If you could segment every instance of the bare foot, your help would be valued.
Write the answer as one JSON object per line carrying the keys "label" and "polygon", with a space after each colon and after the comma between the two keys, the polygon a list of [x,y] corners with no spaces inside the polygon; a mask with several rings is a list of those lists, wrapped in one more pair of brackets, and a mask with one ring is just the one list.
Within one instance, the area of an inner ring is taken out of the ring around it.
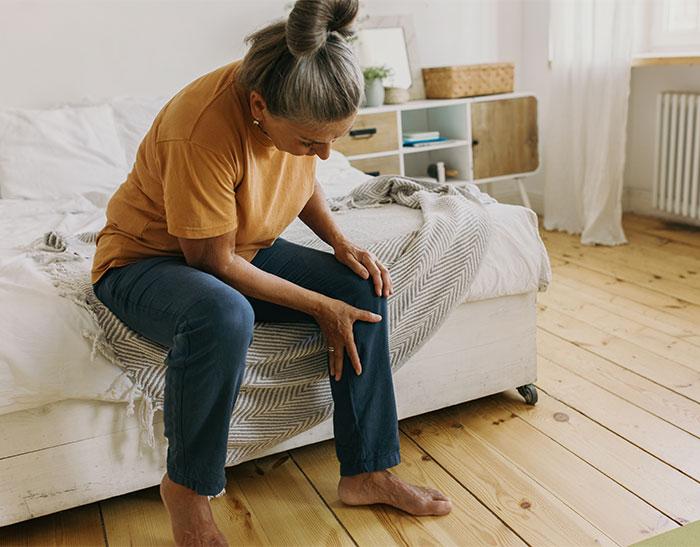
{"label": "bare foot", "polygon": [[387,470],[341,477],[338,487],[338,495],[345,504],[352,505],[366,505],[378,503],[384,503],[398,508],[410,514],[419,516],[432,515],[444,515],[450,512],[452,507],[451,500],[435,489],[412,485],[405,482]]}
{"label": "bare foot", "polygon": [[174,539],[177,546],[198,547],[210,546],[215,547],[228,547],[228,542],[215,524],[208,497],[199,495],[194,491],[171,480],[166,473],[163,477],[160,486],[160,494],[170,517]]}

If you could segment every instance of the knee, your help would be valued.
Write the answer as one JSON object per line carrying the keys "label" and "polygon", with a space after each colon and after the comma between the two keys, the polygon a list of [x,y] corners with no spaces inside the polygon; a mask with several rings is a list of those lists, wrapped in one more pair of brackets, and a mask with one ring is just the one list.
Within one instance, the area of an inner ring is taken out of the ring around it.
{"label": "knee", "polygon": [[212,345],[226,351],[240,351],[246,349],[252,341],[254,322],[254,312],[248,300],[238,293],[232,292],[231,294],[221,295],[216,295],[198,302],[190,311],[188,322],[191,327],[191,334],[201,343]]}
{"label": "knee", "polygon": [[365,309],[383,316],[386,311],[387,299],[381,296],[377,296],[373,280],[370,278],[366,280],[356,276],[349,285],[350,296],[349,303],[358,308]]}

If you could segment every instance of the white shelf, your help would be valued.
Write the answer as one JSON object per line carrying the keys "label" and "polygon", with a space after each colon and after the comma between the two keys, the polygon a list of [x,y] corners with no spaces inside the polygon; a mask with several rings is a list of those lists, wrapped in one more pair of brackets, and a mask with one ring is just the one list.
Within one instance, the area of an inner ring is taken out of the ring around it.
{"label": "white shelf", "polygon": [[396,105],[383,105],[375,107],[362,107],[359,112],[362,114],[369,114],[393,111],[403,111],[428,109],[467,103],[520,98],[522,97],[531,96],[531,93],[525,92],[511,92],[509,93],[503,93],[468,97],[453,99],[430,99],[414,100],[404,103]]}
{"label": "white shelf", "polygon": [[411,147],[403,146],[401,151],[405,154],[411,154],[423,152],[428,152],[436,150],[460,147],[470,145],[470,141],[459,139],[452,139],[447,141],[443,141],[433,145],[420,146],[416,147]]}

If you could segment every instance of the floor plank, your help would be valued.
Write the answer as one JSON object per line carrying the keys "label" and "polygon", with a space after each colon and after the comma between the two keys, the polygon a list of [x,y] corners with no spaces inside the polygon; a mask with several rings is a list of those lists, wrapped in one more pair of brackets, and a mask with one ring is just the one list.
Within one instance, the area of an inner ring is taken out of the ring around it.
{"label": "floor plank", "polygon": [[692,324],[696,325],[700,324],[700,307],[671,296],[643,287],[606,273],[602,273],[568,261],[562,260],[563,264],[553,265],[553,282],[556,283],[561,277],[566,281],[572,279],[607,292],[653,308],[687,321]]}
{"label": "floor plank", "polygon": [[700,288],[689,285],[682,280],[678,280],[666,274],[649,272],[647,268],[629,266],[627,263],[613,261],[605,257],[588,254],[583,256],[570,248],[571,242],[562,241],[562,237],[557,237],[548,232],[543,237],[548,252],[561,259],[584,266],[598,272],[614,276],[661,293],[673,296],[681,300],[695,304],[700,306]]}
{"label": "floor plank", "polygon": [[668,222],[656,217],[644,216],[628,213],[623,216],[625,230],[632,230],[637,231],[696,247],[700,247],[700,227],[680,223]]}
{"label": "floor plank", "polygon": [[[625,232],[630,246],[639,247],[646,249],[656,249],[664,252],[664,257],[680,264],[686,263],[686,259],[700,260],[700,246],[689,245],[685,243],[679,243],[672,240],[647,233],[643,231],[638,231],[633,227],[629,230],[629,223]],[[693,272],[679,272],[694,276],[700,275],[700,271],[696,271],[693,267]]]}
{"label": "floor plank", "polygon": [[[453,417],[471,432],[477,435],[528,475],[616,542],[625,545],[647,538],[655,534],[678,527],[676,523],[584,461],[521,419],[509,410],[499,406],[493,398],[487,398],[454,409]],[[625,507],[625,519],[619,519],[618,507]]]}
{"label": "floor plank", "polygon": [[434,487],[446,494],[453,502],[453,511],[447,516],[426,518],[409,518],[406,514],[387,506],[365,507],[348,507],[341,503],[337,495],[338,467],[332,442],[321,443],[294,450],[291,455],[357,543],[361,545],[515,545],[524,546],[524,542],[480,503],[474,496],[428,456],[408,438],[402,435],[402,464],[391,470],[408,482]]}
{"label": "floor plank", "polygon": [[542,356],[635,405],[700,438],[700,405],[664,387],[597,355],[542,329],[538,329],[538,353]]}
{"label": "floor plank", "polygon": [[538,327],[603,358],[613,361],[619,365],[694,401],[700,402],[700,373],[662,357],[557,310],[539,303],[537,321]]}
{"label": "floor plank", "polygon": [[636,234],[629,236],[634,240],[645,242],[611,247],[607,246],[593,246],[581,244],[576,237],[559,232],[545,232],[541,237],[548,248],[553,248],[584,261],[589,258],[603,259],[616,263],[630,266],[638,270],[665,277],[687,286],[700,287],[700,258],[695,257],[690,253],[681,254],[677,248],[681,246],[681,251],[696,251],[697,249],[685,245],[673,244],[671,249],[661,246],[648,245],[644,235]]}
{"label": "floor plank", "polygon": [[44,547],[92,547],[105,545],[98,504],[94,503],[88,505],[75,508],[8,526],[0,527],[0,546],[7,547],[39,546]]}
{"label": "floor plank", "polygon": [[100,505],[102,509],[107,540],[110,547],[116,547],[136,545],[145,547],[169,545],[174,545],[168,514],[160,498],[158,487],[154,487],[101,501]]}
{"label": "floor plank", "polygon": [[540,294],[537,300],[547,306],[558,310],[618,337],[696,371],[700,372],[700,347],[690,343],[681,338],[667,334],[628,317],[619,310],[612,311],[608,309],[587,297],[581,297],[579,291],[561,284],[553,284],[546,293]]}
{"label": "floor plank", "polygon": [[522,405],[522,400],[513,390],[493,397],[500,404],[629,490],[680,524],[700,520],[700,484],[627,441],[615,433],[605,428],[583,414],[550,396],[545,392],[541,392],[536,406]]}
{"label": "floor plank", "polygon": [[697,481],[700,480],[700,439],[660,419],[648,412],[603,389],[547,359],[540,356],[538,360],[538,376],[537,385],[551,396],[582,413]]}
{"label": "floor plank", "polygon": [[[662,309],[615,294],[614,290],[608,292],[601,287],[580,281],[574,277],[569,277],[558,268],[554,274],[556,279],[545,294],[549,294],[550,290],[565,287],[575,290],[578,297],[592,303],[596,306],[629,319],[632,319],[654,330],[685,341],[700,347],[700,335],[698,335],[698,322],[692,322],[686,319],[678,317]],[[644,301],[644,295],[640,298]]]}
{"label": "floor plank", "polygon": [[243,502],[256,517],[259,524],[259,532],[265,535],[269,544],[276,545],[354,545],[352,539],[288,454],[282,454],[247,462],[233,468],[229,480],[238,483]]}
{"label": "floor plank", "polygon": [[493,512],[529,544],[541,546],[582,545],[615,545],[612,539],[599,530],[475,434],[458,421],[449,409],[405,420],[401,429],[418,444],[446,470],[463,484]]}

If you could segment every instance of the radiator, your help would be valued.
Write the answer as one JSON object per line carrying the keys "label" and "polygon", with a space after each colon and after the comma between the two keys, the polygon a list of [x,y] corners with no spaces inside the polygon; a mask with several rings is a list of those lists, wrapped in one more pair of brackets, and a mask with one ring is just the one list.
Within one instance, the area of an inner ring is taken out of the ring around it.
{"label": "radiator", "polygon": [[699,186],[700,182],[700,93],[664,92],[659,94],[657,101],[657,113],[655,167],[653,191],[653,206],[662,211],[694,219],[700,218]]}

